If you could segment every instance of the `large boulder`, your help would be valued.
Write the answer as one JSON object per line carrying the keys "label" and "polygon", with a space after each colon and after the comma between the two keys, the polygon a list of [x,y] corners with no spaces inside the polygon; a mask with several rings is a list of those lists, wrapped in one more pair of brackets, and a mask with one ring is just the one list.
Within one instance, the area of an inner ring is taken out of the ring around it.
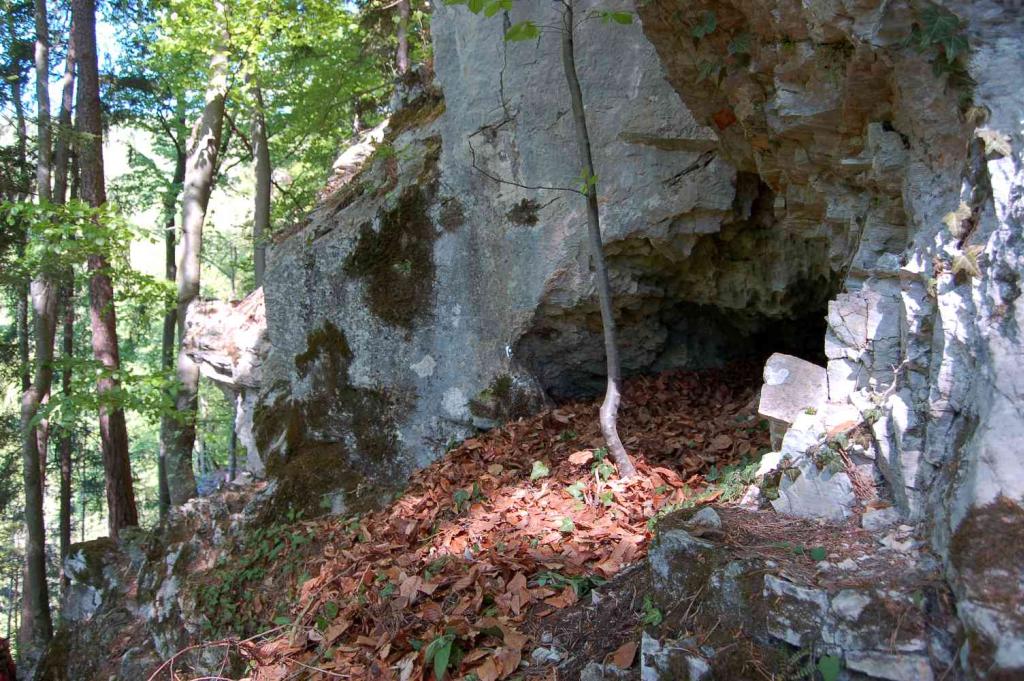
{"label": "large boulder", "polygon": [[[525,19],[554,22],[554,5],[525,3],[492,20],[439,3],[433,16],[436,78],[432,87],[414,87],[392,119],[374,156],[301,224],[281,237],[270,253],[265,289],[270,347],[257,414],[257,441],[269,469],[295,501],[339,508],[380,501],[382,492],[437,456],[450,441],[539,408],[549,398],[592,393],[603,387],[605,367],[600,321],[585,230],[584,201],[576,191],[580,172],[557,40],[508,44],[501,38],[504,24]],[[821,237],[775,235],[774,195],[762,182],[722,161],[713,130],[696,122],[673,89],[640,26],[592,21],[580,28],[576,48],[598,176],[604,239],[620,329],[622,360],[627,372],[714,365],[731,358],[761,353],[760,342],[820,345],[825,302],[843,264]],[[610,7],[632,11],[632,4],[619,0]],[[581,17],[599,4],[587,1],[580,9]],[[808,313],[817,321],[790,324]]]}

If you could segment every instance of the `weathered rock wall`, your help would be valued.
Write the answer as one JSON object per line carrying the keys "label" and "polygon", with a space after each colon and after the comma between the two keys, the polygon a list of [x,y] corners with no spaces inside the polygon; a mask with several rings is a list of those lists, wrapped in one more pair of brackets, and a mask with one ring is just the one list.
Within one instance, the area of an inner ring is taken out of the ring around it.
{"label": "weathered rock wall", "polygon": [[[265,285],[270,353],[265,364],[261,403],[257,408],[257,438],[271,471],[313,469],[292,485],[306,500],[344,488],[349,504],[431,460],[451,440],[541,405],[546,397],[595,392],[605,379],[600,323],[584,232],[583,201],[577,193],[548,189],[579,186],[578,168],[557,42],[504,43],[503,27],[524,18],[551,19],[549,3],[523,2],[508,15],[485,19],[458,7],[437,6],[432,25],[435,46],[436,90],[419,88],[403,99],[412,103],[395,115],[382,146],[361,171],[272,250]],[[831,233],[778,231],[778,196],[762,179],[723,160],[713,130],[696,122],[666,79],[656,52],[639,27],[591,21],[580,33],[576,48],[595,152],[605,238],[627,372],[708,365],[762,351],[760,340],[793,350],[820,348],[821,316],[848,260],[846,243]],[[340,472],[328,481],[323,470]],[[304,466],[279,465],[301,459]]]}
{"label": "weathered rock wall", "polygon": [[[1019,335],[1021,256],[1021,94],[1015,83],[1023,72],[1020,5],[988,1],[941,3],[965,22],[957,32],[970,42],[971,55],[949,74],[936,75],[933,65],[945,59],[937,43],[920,52],[906,45],[913,31],[934,29],[927,3],[854,1],[721,0],[678,5],[656,1],[640,7],[645,31],[656,46],[673,84],[700,122],[717,121],[722,150],[739,168],[755,173],[781,198],[775,203],[783,230],[821,233],[850,257],[842,291],[830,305],[826,339],[829,399],[872,414],[878,466],[899,509],[929,526],[933,545],[944,558],[968,634],[962,660],[973,676],[1006,679],[1024,669],[1021,556],[1017,550],[992,550],[1004,542],[1017,547],[1024,523],[1024,477],[1018,443],[1023,426]],[[716,14],[717,29],[698,40],[690,32],[710,10]]]}

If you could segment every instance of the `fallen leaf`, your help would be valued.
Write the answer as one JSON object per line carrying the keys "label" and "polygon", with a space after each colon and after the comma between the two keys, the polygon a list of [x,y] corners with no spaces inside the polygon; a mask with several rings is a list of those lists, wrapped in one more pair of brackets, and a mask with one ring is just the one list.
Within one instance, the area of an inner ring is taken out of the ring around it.
{"label": "fallen leaf", "polygon": [[632,666],[638,646],[636,642],[627,642],[614,651],[611,656],[611,662],[616,666],[622,669],[627,669]]}
{"label": "fallen leaf", "polygon": [[593,452],[589,450],[582,450],[573,453],[568,458],[569,462],[575,465],[583,465],[589,462],[593,459]]}

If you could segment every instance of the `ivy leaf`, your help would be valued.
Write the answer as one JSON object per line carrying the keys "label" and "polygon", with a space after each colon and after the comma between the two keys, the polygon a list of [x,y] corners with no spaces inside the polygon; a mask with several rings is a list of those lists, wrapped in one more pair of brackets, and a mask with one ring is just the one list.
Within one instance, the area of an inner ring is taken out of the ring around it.
{"label": "ivy leaf", "polygon": [[695,38],[700,39],[714,32],[717,27],[717,19],[714,11],[708,10],[703,13],[700,22],[695,25],[691,28],[691,35]]}
{"label": "ivy leaf", "polygon": [[485,4],[485,0],[468,0],[467,5],[468,9],[475,14],[479,14],[484,8]]}
{"label": "ivy leaf", "polygon": [[818,562],[826,559],[827,555],[825,547],[818,546],[810,549],[809,554],[810,558],[814,561]]}
{"label": "ivy leaf", "polygon": [[541,461],[538,460],[533,462],[530,478],[531,481],[550,476],[550,469]]}
{"label": "ivy leaf", "polygon": [[529,40],[537,38],[540,34],[539,29],[532,21],[525,21],[513,25],[509,27],[505,34],[505,40],[508,42],[517,42]]}
{"label": "ivy leaf", "polygon": [[559,531],[563,533],[569,534],[575,531],[575,526],[574,522],[571,518],[567,517],[563,517],[560,522]]}

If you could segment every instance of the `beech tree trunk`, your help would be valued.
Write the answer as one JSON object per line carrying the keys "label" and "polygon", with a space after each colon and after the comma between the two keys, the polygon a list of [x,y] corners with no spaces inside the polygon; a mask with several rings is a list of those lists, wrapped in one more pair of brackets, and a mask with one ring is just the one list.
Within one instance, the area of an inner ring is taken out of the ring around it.
{"label": "beech tree trunk", "polygon": [[[186,158],[183,139],[179,138],[174,141],[176,148],[176,156],[175,169],[171,184],[164,196],[163,205],[165,244],[165,278],[172,283],[176,280],[177,268],[175,257],[176,236],[175,213],[178,197],[185,176]],[[166,518],[171,506],[171,499],[167,468],[167,459],[169,440],[172,434],[170,422],[173,417],[165,415],[161,421],[161,427],[158,459],[159,509],[161,519]],[[161,358],[161,367],[166,372],[173,370],[175,355],[175,337],[177,322],[177,308],[172,308],[165,314],[163,322]],[[179,102],[180,117],[177,121],[177,130],[182,131],[184,127],[183,104]]]}
{"label": "beech tree trunk", "polygon": [[[199,368],[184,350],[186,316],[189,305],[198,297],[200,288],[200,261],[204,221],[214,179],[223,126],[227,70],[227,37],[221,33],[211,61],[210,79],[207,86],[204,110],[196,128],[186,165],[183,196],[181,253],[178,270],[177,320],[178,340],[177,374],[179,382],[175,403],[179,419],[168,420],[167,476],[171,501],[174,506],[179,506],[197,495],[193,463],[193,450],[195,445]],[[217,3],[217,11],[223,15],[223,5]]]}
{"label": "beech tree trunk", "polygon": [[34,381],[22,397],[21,428],[25,498],[26,544],[26,572],[24,592],[22,644],[26,647],[20,654],[23,659],[34,659],[52,637],[52,623],[49,607],[49,595],[46,574],[44,514],[39,445],[35,420],[43,397],[48,392],[52,378],[53,348],[56,322],[56,292],[51,280],[45,276],[32,282],[31,295],[35,316],[35,337],[36,347]]}
{"label": "beech tree trunk", "polygon": [[[95,0],[72,0],[72,6],[75,48],[78,54],[79,82],[77,105],[77,120],[81,139],[78,148],[82,198],[95,208],[106,202],[103,168],[101,116],[95,30]],[[138,524],[129,456],[127,432],[123,407],[110,402],[119,389],[119,381],[106,372],[97,380],[97,390],[100,397],[99,428],[105,473],[109,534],[116,539],[120,530]],[[118,372],[120,365],[112,282],[106,272],[108,262],[103,254],[95,254],[88,257],[92,346],[94,356],[108,372]]]}
{"label": "beech tree trunk", "polygon": [[[609,280],[603,252],[596,181],[588,187],[586,194],[586,207],[589,243],[601,313],[607,368],[607,385],[605,398],[600,409],[600,426],[611,456],[621,478],[631,478],[635,473],[635,466],[622,444],[617,432],[617,418],[620,396],[621,370]],[[582,93],[575,66],[572,0],[564,0],[563,25],[561,33],[563,68],[571,99],[574,127],[582,173],[585,178],[594,178],[592,154]]]}
{"label": "beech tree trunk", "polygon": [[403,75],[409,71],[410,65],[409,43],[408,34],[411,15],[411,7],[410,0],[398,0],[397,5],[398,15],[397,38],[396,68],[399,75]]}
{"label": "beech tree trunk", "polygon": [[73,105],[74,107],[75,57],[73,34],[74,30],[72,25],[68,40],[64,74],[62,80],[62,91],[61,106],[58,118],[57,132],[53,160],[53,202],[63,204],[67,200],[69,168],[71,146],[70,139]]}
{"label": "beech tree trunk", "polygon": [[272,170],[268,144],[262,93],[260,88],[257,84],[254,88],[255,105],[251,131],[256,181],[253,234],[255,287],[260,287],[263,283],[266,260],[266,240],[270,232],[270,219],[272,180]]}

